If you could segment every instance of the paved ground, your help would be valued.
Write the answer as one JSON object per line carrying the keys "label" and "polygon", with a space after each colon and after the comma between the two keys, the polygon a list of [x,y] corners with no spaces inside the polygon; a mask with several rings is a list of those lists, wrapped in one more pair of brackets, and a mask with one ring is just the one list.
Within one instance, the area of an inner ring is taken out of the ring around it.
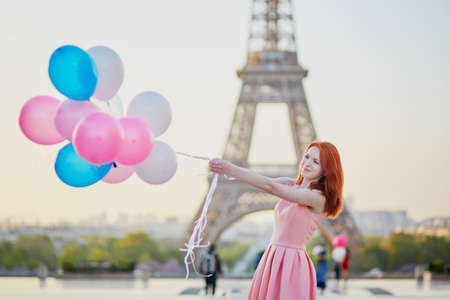
{"label": "paved ground", "polygon": [[[157,279],[153,278],[145,282],[138,280],[71,279],[58,279],[50,278],[41,283],[37,278],[0,278],[0,300],[145,300],[153,299],[172,300],[199,300],[210,299],[245,300],[250,286],[250,280],[225,279],[219,278],[219,287],[216,296],[204,296],[203,279]],[[369,280],[353,279],[345,287],[342,282],[338,287],[335,281],[329,281],[327,291],[322,295],[318,292],[318,300],[342,299],[351,300],[385,300],[414,299],[427,300],[450,299],[450,281],[444,282],[425,282],[419,286],[415,280]]]}
{"label": "paved ground", "polygon": [[[419,285],[413,280],[352,280],[345,284],[342,281],[338,286],[334,280],[328,281],[328,287],[323,294],[318,292],[318,299],[347,299],[351,300],[362,299],[366,300],[379,299],[387,300],[392,299],[426,299],[430,300],[439,299],[450,299],[450,282],[439,282],[431,283],[429,282]],[[184,289],[179,293],[179,300],[182,296],[185,300],[196,299],[228,299],[230,300],[245,299],[248,292],[249,281],[243,280],[222,280],[218,289],[215,297],[209,296],[205,296],[201,286],[191,287]]]}

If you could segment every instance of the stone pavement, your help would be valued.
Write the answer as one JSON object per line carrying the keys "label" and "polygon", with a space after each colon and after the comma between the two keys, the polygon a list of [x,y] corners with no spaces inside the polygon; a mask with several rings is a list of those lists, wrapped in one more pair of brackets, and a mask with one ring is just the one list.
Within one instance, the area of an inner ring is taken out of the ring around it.
{"label": "stone pavement", "polygon": [[[44,283],[35,278],[0,278],[0,300],[125,300],[147,300],[151,299],[174,300],[202,300],[206,299],[245,300],[247,296],[250,284],[250,280],[229,279],[219,278],[217,296],[205,296],[203,288],[204,281],[198,278],[182,279],[165,279],[151,278],[147,281],[135,280],[75,279],[61,279],[48,278]],[[343,299],[350,300],[391,300],[406,299],[435,300],[450,299],[450,281],[442,282],[428,282],[418,285],[415,280],[407,279],[351,279],[345,288],[342,281],[338,287],[333,280],[328,281],[328,287],[324,295],[318,294],[317,300]],[[298,300],[296,299],[279,299],[283,300]]]}
{"label": "stone pavement", "polygon": [[[342,281],[338,286],[334,280],[329,280],[327,289],[323,295],[318,290],[317,297],[318,300],[339,299],[346,299],[351,300],[362,299],[366,300],[379,299],[387,300],[394,299],[422,299],[426,300],[443,299],[450,299],[450,282],[429,282],[419,285],[413,280],[368,280],[354,279],[345,284]],[[202,286],[189,287],[179,291],[177,299],[183,299],[187,300],[194,299],[216,299],[239,300],[246,299],[250,282],[246,280],[219,279],[218,283],[219,285],[215,297],[211,296],[205,296],[204,291]]]}

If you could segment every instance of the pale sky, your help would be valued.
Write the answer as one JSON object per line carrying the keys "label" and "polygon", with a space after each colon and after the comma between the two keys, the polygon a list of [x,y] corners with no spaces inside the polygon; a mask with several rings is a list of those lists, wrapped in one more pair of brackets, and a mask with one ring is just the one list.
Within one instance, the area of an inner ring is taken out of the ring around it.
{"label": "pale sky", "polygon": [[[2,195],[0,217],[32,222],[53,223],[61,220],[76,221],[87,216],[107,212],[111,217],[121,212],[133,214],[147,212],[163,217],[170,216],[191,217],[199,207],[208,187],[205,177],[206,163],[180,158],[178,172],[172,180],[161,186],[148,185],[135,175],[123,184],[111,185],[101,182],[88,188],[78,189],[63,184],[55,174],[53,167],[57,152],[63,145],[45,146],[35,144],[25,138],[18,127],[18,118],[21,107],[29,98],[43,94],[65,99],[51,84],[47,71],[50,55],[59,46],[73,44],[86,49],[98,45],[105,45],[115,50],[122,58],[125,68],[125,80],[118,94],[126,107],[134,96],[145,90],[154,90],[166,96],[172,106],[173,120],[167,132],[159,138],[172,146],[175,150],[210,157],[222,155],[241,83],[234,71],[245,64],[250,8],[250,0],[84,1],[0,1],[0,31],[2,39],[0,50],[0,74],[2,106],[0,110],[0,154],[3,159],[0,178]],[[357,210],[391,210],[406,209],[411,217],[417,220],[430,216],[450,216],[450,157],[450,1],[396,1],[330,0],[316,1],[296,0],[295,5],[295,19],[300,63],[310,71],[304,84],[314,123],[320,139],[334,143],[341,152],[345,176],[344,196],[353,198]],[[277,163],[294,161],[294,155],[285,106],[264,104],[258,111],[254,139],[251,149],[251,162]]]}

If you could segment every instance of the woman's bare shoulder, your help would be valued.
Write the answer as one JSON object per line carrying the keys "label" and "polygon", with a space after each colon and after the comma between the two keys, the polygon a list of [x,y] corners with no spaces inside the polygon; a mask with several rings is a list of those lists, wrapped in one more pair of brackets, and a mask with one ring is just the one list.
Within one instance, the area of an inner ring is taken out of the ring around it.
{"label": "woman's bare shoulder", "polygon": [[308,209],[312,210],[310,211],[317,214],[322,214],[324,213],[325,207],[326,199],[322,191],[317,189],[307,189],[312,192],[316,199],[316,205],[314,206],[308,206]]}

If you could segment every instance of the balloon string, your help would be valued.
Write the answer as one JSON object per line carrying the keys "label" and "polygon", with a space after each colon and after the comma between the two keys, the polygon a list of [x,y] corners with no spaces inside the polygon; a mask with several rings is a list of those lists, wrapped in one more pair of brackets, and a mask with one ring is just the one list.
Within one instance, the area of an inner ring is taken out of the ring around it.
{"label": "balloon string", "polygon": [[[207,224],[207,215],[208,209],[217,186],[217,183],[219,174],[213,173],[214,175],[207,196],[203,205],[200,217],[194,222],[195,225],[192,233],[187,243],[185,243],[185,248],[180,248],[180,250],[186,252],[184,260],[185,265],[186,269],[186,280],[189,276],[189,264],[192,264],[194,270],[199,276],[204,277],[208,277],[213,274],[203,275],[199,273],[195,264],[195,255],[194,250],[197,248],[204,248],[209,247],[210,243],[209,241],[205,244],[201,244],[203,239],[202,234]],[[181,152],[176,152],[177,154],[200,160],[210,160],[209,158],[200,156],[193,155]],[[228,177],[224,175],[228,180],[234,180],[234,178]]]}
{"label": "balloon string", "polygon": [[54,167],[54,163],[56,159],[57,158],[53,158],[57,155],[57,152],[61,149],[55,148],[52,150],[47,155],[47,162],[49,162],[49,164],[53,167]]}
{"label": "balloon string", "polygon": [[111,99],[109,99],[106,101],[107,107],[106,109],[108,114],[111,114],[111,110],[110,103]]}
{"label": "balloon string", "polygon": [[194,270],[199,276],[206,277],[198,272],[195,263],[195,255],[194,250],[197,248],[207,248],[210,244],[208,240],[207,244],[201,244],[203,239],[202,234],[207,224],[207,212],[217,185],[218,175],[220,174],[215,174],[212,181],[210,188],[208,192],[207,197],[204,203],[200,217],[194,222],[195,226],[189,240],[185,245],[186,248],[182,248],[179,250],[187,252],[184,259],[186,270],[186,280],[189,276],[189,264],[192,264]]}
{"label": "balloon string", "polygon": [[177,154],[188,157],[201,160],[209,160],[207,161],[211,160],[210,158],[201,156],[192,155],[187,153],[181,152],[176,152]]}
{"label": "balloon string", "polygon": [[[206,160],[210,161],[211,159],[207,157],[202,156],[192,155],[187,153],[181,152],[176,152],[176,154],[184,156],[191,158],[202,160]],[[198,174],[201,176],[207,176],[212,175],[217,173],[209,172],[207,173]],[[228,176],[225,174],[223,174],[224,177],[229,180],[235,180],[235,178],[233,177]]]}

